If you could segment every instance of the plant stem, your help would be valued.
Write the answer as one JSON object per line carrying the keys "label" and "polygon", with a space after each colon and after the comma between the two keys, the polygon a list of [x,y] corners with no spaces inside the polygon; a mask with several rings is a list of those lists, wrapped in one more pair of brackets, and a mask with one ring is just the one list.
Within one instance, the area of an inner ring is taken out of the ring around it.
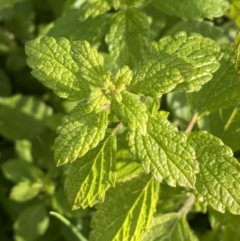
{"label": "plant stem", "polygon": [[190,132],[193,128],[197,120],[198,115],[197,111],[193,116],[188,125],[185,131],[185,133]]}
{"label": "plant stem", "polygon": [[75,226],[68,220],[60,214],[56,212],[52,211],[50,211],[49,214],[56,217],[57,218],[64,224],[71,229],[71,230],[76,236],[79,240],[80,241],[89,241],[80,233],[79,232]]}

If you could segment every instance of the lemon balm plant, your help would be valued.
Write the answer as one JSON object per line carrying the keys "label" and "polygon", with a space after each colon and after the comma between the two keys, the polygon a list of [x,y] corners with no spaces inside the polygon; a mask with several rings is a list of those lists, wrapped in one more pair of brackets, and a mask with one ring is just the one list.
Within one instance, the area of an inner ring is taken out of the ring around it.
{"label": "lemon balm plant", "polygon": [[[238,36],[235,43],[235,53],[231,44],[221,44],[213,38],[198,33],[198,25],[217,31],[216,27],[206,24],[202,19],[211,19],[223,16],[229,7],[228,1],[204,1],[118,0],[87,0],[76,10],[72,10],[56,21],[55,25],[46,36],[27,42],[26,47],[27,63],[32,69],[32,74],[59,97],[78,102],[73,110],[63,118],[58,130],[54,145],[55,159],[58,166],[65,165],[65,192],[72,209],[91,207],[97,208],[92,217],[89,240],[103,241],[124,240],[199,240],[188,224],[187,214],[197,212],[209,213],[212,228],[206,236],[204,240],[227,240],[230,236],[237,240],[240,234],[236,227],[240,219],[240,164],[232,153],[240,150],[239,134],[240,122],[239,104],[240,100],[240,82],[236,73],[239,69],[238,50]],[[168,113],[164,110],[164,103],[169,105],[170,115],[175,116],[173,98],[178,99],[182,106],[189,106],[189,124],[177,125],[171,122]],[[160,34],[161,24],[168,15],[188,20],[192,27],[190,32],[180,25],[176,34],[166,33]]]}

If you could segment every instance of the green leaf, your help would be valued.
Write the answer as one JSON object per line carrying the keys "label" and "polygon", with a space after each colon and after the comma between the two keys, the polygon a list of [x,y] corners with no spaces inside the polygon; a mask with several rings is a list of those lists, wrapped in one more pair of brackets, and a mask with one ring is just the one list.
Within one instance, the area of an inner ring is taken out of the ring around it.
{"label": "green leaf", "polygon": [[49,225],[49,218],[46,212],[46,208],[39,204],[37,205],[31,206],[23,210],[20,215],[17,219],[14,224],[15,238],[16,241],[32,241],[36,239],[38,237],[44,234]]}
{"label": "green leaf", "polygon": [[213,1],[204,0],[198,1],[200,0],[185,0],[179,1],[171,0],[167,1],[163,0],[153,0],[153,4],[167,14],[175,16],[186,19],[201,19],[206,18],[211,19],[222,16],[228,8],[228,4],[229,5],[227,0],[211,0]]}
{"label": "green leaf", "polygon": [[[80,80],[79,72],[79,68],[78,64],[74,61],[71,50],[71,45],[69,41],[65,38],[61,38],[55,39],[51,37],[44,37],[40,39],[37,39],[27,42],[25,46],[26,50],[26,54],[28,55],[27,62],[32,71],[33,76],[41,81],[45,85],[49,88],[53,89],[54,93],[63,98],[67,98],[71,100],[78,100],[88,96],[89,88],[86,83]],[[77,44],[81,45],[82,41]],[[87,44],[84,42],[86,47]],[[88,64],[88,61],[85,62]],[[89,50],[88,48],[85,50]]]}
{"label": "green leaf", "polygon": [[161,182],[164,180],[168,185],[173,186],[180,185],[180,186],[193,188],[196,180],[195,174],[198,170],[197,164],[195,160],[195,154],[193,149],[187,142],[187,137],[182,133],[178,132],[176,127],[166,120],[166,118],[159,115],[158,117],[149,117],[147,125],[147,133],[144,137],[139,130],[131,131],[128,136],[130,149],[135,156],[137,160],[141,161],[144,169],[147,173],[151,172],[157,180]]}
{"label": "green leaf", "polygon": [[0,9],[2,9],[8,7],[13,7],[16,3],[25,1],[27,0],[0,0]]}
{"label": "green leaf", "polygon": [[62,165],[68,162],[73,162],[76,158],[84,156],[89,150],[97,146],[100,141],[104,138],[108,122],[108,111],[103,111],[96,113],[95,111],[88,113],[85,108],[85,105],[79,103],[70,113],[70,114],[64,117],[61,125],[58,127],[57,132],[58,136],[55,141],[55,148],[56,146],[55,155],[55,159],[58,165]]}
{"label": "green leaf", "polygon": [[240,32],[239,30],[236,34],[234,42],[234,46],[235,60],[235,70],[239,75],[240,71],[240,57],[239,59],[240,55]]}
{"label": "green leaf", "polygon": [[39,134],[44,130],[45,126],[43,120],[48,116],[52,114],[52,109],[43,102],[33,97],[24,96],[20,95],[16,95],[9,97],[0,97],[0,134],[8,139],[13,140],[26,138],[29,139]]}
{"label": "green leaf", "polygon": [[163,52],[157,56],[158,55],[150,55],[142,60],[138,66],[134,70],[133,75],[133,79],[129,90],[134,93],[154,97],[160,97],[162,94],[167,93],[175,88],[177,84],[183,82],[191,72],[193,66],[175,55],[170,55]]}
{"label": "green leaf", "polygon": [[111,80],[113,84],[114,84],[117,91],[121,91],[123,90],[131,83],[132,79],[132,72],[129,68],[128,66],[124,66],[124,67],[120,69],[113,75]]}
{"label": "green leaf", "polygon": [[221,139],[224,143],[226,145],[230,147],[234,152],[240,150],[240,105],[238,105],[225,109],[221,109],[217,111],[213,112],[208,115],[203,116],[198,118],[198,125],[201,130],[205,130]]}
{"label": "green leaf", "polygon": [[228,14],[228,18],[229,17],[234,20],[236,25],[239,26],[240,26],[240,4],[239,0],[234,0],[230,2],[230,6]]}
{"label": "green leaf", "polygon": [[69,9],[65,14],[65,15],[59,18],[54,22],[54,26],[50,30],[47,35],[53,37],[57,38],[58,37],[64,37],[70,40],[85,40],[89,42],[91,46],[96,46],[96,47],[100,45],[103,37],[104,36],[104,32],[103,30],[105,27],[107,19],[108,19],[106,15],[101,15],[94,18],[90,18],[82,22],[78,22],[79,14],[78,10],[74,9]]}
{"label": "green leaf", "polygon": [[2,68],[0,66],[0,96],[9,96],[11,94],[12,90],[12,89],[9,77],[8,76]]}
{"label": "green leaf", "polygon": [[212,80],[205,84],[200,91],[192,93],[187,94],[188,102],[192,110],[197,112],[201,115],[207,114],[216,110],[221,109],[227,108],[235,105],[240,102],[240,86],[239,79],[235,72],[233,61],[233,54],[231,48],[227,47],[223,49],[224,53],[224,57],[220,60],[220,67],[217,71],[213,76]]}
{"label": "green leaf", "polygon": [[188,223],[185,217],[180,217],[178,213],[169,213],[167,214],[155,217],[151,226],[150,230],[144,236],[142,240],[143,241],[164,241],[197,241],[198,239],[193,233],[190,228]]}
{"label": "green leaf", "polygon": [[140,131],[143,135],[145,135],[147,131],[147,125],[148,117],[146,107],[139,99],[138,97],[126,91],[121,92],[121,94],[122,99],[121,102],[116,101],[118,100],[113,100],[111,106],[111,107],[113,111],[116,115],[122,122],[124,125],[128,126],[131,131],[135,131],[136,130]]}
{"label": "green leaf", "polygon": [[[32,145],[31,141],[30,141],[26,139],[21,139],[23,140],[16,140],[15,143],[15,150],[17,154],[18,157],[23,160],[29,163],[31,163],[33,162],[32,151]],[[55,131],[56,127],[54,130]]]}
{"label": "green leaf", "polygon": [[72,43],[72,53],[73,59],[77,64],[79,69],[78,72],[81,78],[84,82],[92,84],[94,86],[99,87],[103,87],[103,83],[107,81],[110,77],[111,74],[110,71],[106,70],[104,66],[104,60],[103,56],[98,53],[96,49],[91,48],[91,47],[87,41],[75,41],[73,42]]}
{"label": "green leaf", "polygon": [[105,13],[110,10],[111,7],[109,3],[109,0],[87,0],[81,5],[79,13],[80,18],[78,18],[82,21],[90,17],[92,17],[92,18]]}
{"label": "green leaf", "polygon": [[234,214],[240,214],[240,198],[239,194],[240,188],[240,165],[238,161],[234,158],[231,149],[223,144],[221,140],[217,138],[206,132],[193,132],[188,136],[188,140],[191,145],[195,150],[197,159],[199,163],[200,171],[197,177],[196,181],[195,188],[193,192],[199,200],[199,201],[206,202],[213,208],[220,212],[228,211]]}
{"label": "green leaf", "polygon": [[159,183],[149,175],[144,176],[140,176],[125,182],[117,183],[115,188],[111,188],[107,193],[105,202],[97,206],[97,211],[93,217],[91,225],[92,225],[93,230],[90,234],[90,241],[102,241],[109,240],[113,241],[122,240],[140,240],[145,232],[150,227],[157,200]]}
{"label": "green leaf", "polygon": [[109,105],[111,101],[110,100],[107,96],[103,94],[102,90],[100,88],[96,88],[98,89],[93,90],[89,96],[89,99],[88,97],[87,102],[86,111],[89,112],[93,111],[93,110],[97,112],[102,110],[105,105],[107,109],[107,105]]}
{"label": "green leaf", "polygon": [[184,32],[180,32],[173,37],[168,36],[163,38],[158,42],[153,42],[151,53],[158,56],[164,53],[171,55],[175,55],[193,66],[193,68],[186,77],[185,74],[185,81],[177,86],[174,91],[196,91],[200,89],[202,85],[208,81],[212,78],[212,74],[219,68],[219,64],[218,59],[221,57],[219,45],[214,41],[208,38],[203,37],[200,34],[192,33],[188,35]]}
{"label": "green leaf", "polygon": [[230,212],[225,211],[225,213],[221,213],[216,211],[217,210],[211,209],[210,210],[210,215],[214,217],[217,221],[223,225],[224,225],[233,231],[237,233],[240,233],[240,216],[238,215],[231,214]]}
{"label": "green leaf", "polygon": [[40,192],[42,188],[43,184],[42,184],[39,182],[24,181],[16,184],[11,190],[10,195],[10,199],[19,202],[25,202],[32,199],[37,196]]}
{"label": "green leaf", "polygon": [[113,16],[108,34],[106,36],[106,41],[109,47],[109,52],[110,50],[111,55],[115,57],[117,61],[121,66],[126,65],[130,67],[134,66],[146,51],[148,37],[149,27],[148,19],[146,15],[138,9],[133,8],[129,8],[125,10],[122,10],[115,14]]}
{"label": "green leaf", "polygon": [[114,185],[115,181],[115,163],[116,141],[116,137],[111,135],[97,145],[97,147],[91,150],[85,155],[71,164],[67,172],[67,176],[65,182],[65,191],[72,209],[76,209],[81,207],[85,208],[88,206],[92,206],[100,200],[104,201],[106,191],[110,185]]}
{"label": "green leaf", "polygon": [[25,182],[30,180],[35,181],[40,177],[44,175],[42,171],[38,168],[27,162],[17,159],[13,159],[11,160],[7,160],[9,161],[3,163],[1,167],[4,175],[6,178],[16,183],[21,182]]}

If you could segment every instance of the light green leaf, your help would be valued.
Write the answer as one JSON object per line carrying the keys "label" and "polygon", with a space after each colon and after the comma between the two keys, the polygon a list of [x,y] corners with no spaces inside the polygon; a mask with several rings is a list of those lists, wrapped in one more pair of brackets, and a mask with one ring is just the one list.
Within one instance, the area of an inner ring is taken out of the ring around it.
{"label": "light green leaf", "polygon": [[6,178],[16,183],[21,182],[25,182],[30,180],[35,181],[44,175],[42,171],[38,168],[27,162],[17,159],[13,159],[12,160],[8,160],[8,161],[3,163],[1,167],[4,175]]}
{"label": "light green leaf", "polygon": [[236,74],[233,63],[234,59],[233,52],[230,47],[226,46],[221,50],[224,52],[224,56],[220,61],[220,67],[217,71],[213,76],[212,80],[205,84],[200,91],[187,94],[187,98],[191,109],[199,113],[199,115],[204,115],[219,109],[223,109],[235,105],[240,102],[240,85],[239,78]]}
{"label": "light green leaf", "polygon": [[213,208],[220,212],[224,212],[226,210],[234,214],[240,214],[240,198],[239,194],[240,190],[240,165],[238,161],[234,158],[231,149],[223,144],[221,140],[217,138],[206,132],[192,132],[188,137],[188,141],[195,150],[197,159],[199,163],[200,171],[197,177],[196,181],[195,188],[193,192],[199,200],[199,201],[206,202]]}
{"label": "light green leaf", "polygon": [[147,126],[148,116],[147,112],[146,107],[139,99],[138,97],[126,91],[124,91],[120,93],[122,98],[121,102],[116,101],[118,100],[113,100],[111,106],[111,107],[113,111],[116,115],[122,122],[124,125],[128,126],[131,131],[133,131],[137,130],[143,134],[144,135],[146,134],[147,130]]}
{"label": "light green leaf", "polygon": [[40,192],[43,186],[43,184],[39,182],[36,182],[24,181],[16,184],[11,190],[10,195],[10,199],[19,202],[25,202],[32,199],[37,196]]}
{"label": "light green leaf", "polygon": [[205,18],[212,19],[218,17],[223,16],[229,5],[227,0],[214,0],[210,1],[206,0],[185,0],[179,1],[171,0],[167,1],[163,0],[153,0],[153,4],[167,14],[175,16],[186,19],[201,19]]}
{"label": "light green leaf", "polygon": [[129,85],[131,83],[132,79],[132,72],[129,68],[128,66],[124,66],[124,67],[120,69],[113,75],[111,80],[113,84],[114,84],[117,91],[121,91],[125,89],[125,87]]}
{"label": "light green leaf", "polygon": [[97,113],[94,111],[90,113],[87,112],[84,104],[78,104],[70,113],[70,114],[64,117],[61,125],[58,127],[57,132],[58,136],[55,141],[55,148],[56,146],[55,155],[55,159],[58,165],[62,165],[68,162],[73,162],[76,158],[81,157],[87,153],[91,149],[97,146],[100,141],[104,138],[108,122],[108,111],[102,111]]}
{"label": "light green leaf", "polygon": [[228,14],[228,18],[229,17],[234,20],[237,26],[239,27],[240,25],[240,4],[239,0],[234,0],[230,2],[230,6]]}
{"label": "light green leaf", "polygon": [[96,47],[100,45],[103,37],[104,35],[104,31],[103,31],[105,27],[107,19],[108,19],[106,15],[101,15],[94,18],[90,18],[82,22],[79,22],[78,17],[79,19],[79,13],[77,9],[69,9],[65,14],[65,15],[57,19],[54,23],[54,25],[50,30],[47,35],[53,37],[57,38],[60,37],[64,37],[70,40],[85,40],[89,42],[91,46],[96,46]]}
{"label": "light green leaf", "polygon": [[148,37],[149,27],[148,19],[146,15],[138,9],[132,8],[128,8],[128,9],[120,11],[113,16],[108,34],[106,36],[106,41],[108,44],[111,55],[115,57],[117,61],[121,66],[126,65],[130,67],[134,66],[146,51]]}
{"label": "light green leaf", "polygon": [[164,181],[171,186],[181,185],[180,186],[193,188],[196,180],[195,173],[199,170],[195,158],[195,153],[192,147],[187,142],[187,137],[182,133],[178,132],[176,127],[166,120],[166,118],[159,115],[158,117],[149,117],[146,136],[143,136],[140,131],[131,131],[128,136],[130,149],[135,156],[137,160],[141,161],[143,167],[147,173],[151,172],[157,180],[161,182]]}
{"label": "light green leaf", "polygon": [[[20,139],[22,140],[16,140],[15,143],[15,150],[17,154],[18,157],[23,160],[29,163],[33,162],[32,151],[32,144],[30,140],[24,139]],[[55,131],[56,127],[54,130]]]}
{"label": "light green leaf", "polygon": [[79,69],[78,72],[81,78],[84,82],[92,84],[94,86],[99,87],[103,87],[103,83],[107,81],[110,77],[111,73],[107,70],[104,67],[104,60],[103,56],[98,53],[96,49],[91,48],[91,47],[87,41],[74,41],[71,48],[72,52],[73,59],[77,64]]}
{"label": "light green leaf", "polygon": [[150,55],[143,59],[138,66],[134,69],[132,82],[130,86],[129,91],[139,94],[154,97],[158,97],[165,93],[167,93],[175,88],[177,84],[183,82],[190,74],[193,66],[175,55],[170,55],[164,52],[158,55]]}
{"label": "light green leaf", "polygon": [[167,214],[155,217],[151,226],[150,230],[144,236],[142,240],[143,241],[193,241],[197,241],[198,239],[193,233],[190,228],[188,223],[185,217],[180,217],[178,213],[169,213]]}
{"label": "light green leaf", "polygon": [[84,21],[86,19],[90,17],[92,17],[92,18],[105,13],[105,12],[109,11],[111,7],[109,3],[109,0],[87,0],[81,5],[79,13],[80,18],[80,21]]}
{"label": "light green leaf", "polygon": [[81,207],[85,208],[88,206],[92,206],[100,200],[104,201],[106,191],[110,185],[114,185],[115,181],[115,163],[116,141],[116,137],[111,135],[97,145],[97,147],[91,150],[85,155],[71,164],[67,172],[67,176],[65,182],[65,191],[72,209],[76,209]]}
{"label": "light green leaf", "polygon": [[49,218],[46,212],[46,208],[39,204],[37,205],[31,206],[26,209],[23,210],[20,215],[17,219],[14,224],[15,238],[16,241],[32,241],[36,239],[38,237],[44,234],[49,225]]}
{"label": "light green leaf", "polygon": [[109,189],[106,196],[105,202],[97,206],[97,211],[93,217],[91,225],[92,225],[93,230],[90,234],[90,241],[104,241],[109,240],[113,241],[122,240],[140,240],[145,232],[150,227],[158,196],[158,190],[159,186],[158,182],[149,175],[141,176],[125,182],[117,183],[115,188]]}
{"label": "light green leaf", "polygon": [[[33,76],[41,81],[45,85],[49,88],[53,89],[54,93],[58,95],[63,98],[67,98],[71,100],[78,100],[88,96],[89,88],[85,82],[81,81],[81,76],[79,76],[79,66],[73,59],[70,42],[66,38],[61,38],[55,39],[51,37],[42,37],[44,38],[34,40],[27,42],[25,46],[26,50],[26,54],[28,55],[27,62],[32,71]],[[82,41],[77,44],[81,45]]]}
{"label": "light green leaf", "polygon": [[102,90],[100,88],[96,88],[98,89],[93,90],[89,96],[89,99],[88,97],[87,102],[86,111],[89,112],[93,111],[93,110],[97,112],[102,110],[104,106],[105,106],[109,105],[111,101],[110,100],[107,96],[103,94]]}
{"label": "light green leaf", "polygon": [[177,56],[193,66],[192,71],[185,77],[185,81],[177,86],[174,91],[195,91],[200,89],[202,85],[208,81],[212,78],[212,74],[219,68],[219,64],[218,59],[221,57],[219,45],[214,41],[208,38],[203,37],[200,34],[192,33],[188,35],[184,32],[180,32],[173,37],[168,36],[163,38],[158,42],[153,42],[151,53],[158,56],[164,53],[171,55],[177,55]]}
{"label": "light green leaf", "polygon": [[239,75],[240,71],[240,32],[239,30],[236,34],[234,42],[234,46],[235,60],[235,70]]}
{"label": "light green leaf", "polygon": [[33,97],[27,96],[16,95],[9,97],[0,97],[0,134],[8,139],[13,140],[26,138],[29,139],[39,134],[44,130],[45,126],[43,120],[48,116],[52,115],[52,109],[44,104],[45,103]]}
{"label": "light green leaf", "polygon": [[210,114],[198,118],[198,125],[200,129],[201,130],[205,130],[221,139],[224,143],[226,145],[230,147],[234,152],[240,150],[240,105],[239,105],[225,109],[221,109]]}

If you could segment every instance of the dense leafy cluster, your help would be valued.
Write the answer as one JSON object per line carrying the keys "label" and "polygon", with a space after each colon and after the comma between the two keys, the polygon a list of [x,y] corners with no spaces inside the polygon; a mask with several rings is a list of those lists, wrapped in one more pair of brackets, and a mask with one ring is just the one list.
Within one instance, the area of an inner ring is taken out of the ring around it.
{"label": "dense leafy cluster", "polygon": [[[76,218],[69,209],[61,207],[64,198],[62,189],[57,202],[56,180],[65,193],[72,210],[79,210],[78,218],[84,217],[84,210],[94,209],[88,234],[90,241],[144,240],[148,241],[161,240],[193,241],[200,240],[239,240],[240,234],[237,224],[240,216],[240,165],[238,160],[240,148],[240,112],[239,51],[240,33],[236,37],[235,42],[228,31],[230,23],[232,31],[236,33],[235,22],[229,19],[224,22],[224,15],[237,20],[236,7],[239,2],[196,0],[173,1],[153,0],[88,0],[84,1],[62,1],[60,17],[41,31],[36,38],[25,43],[26,60],[33,76],[54,92],[58,99],[50,92],[44,96],[46,102],[32,97],[17,95],[0,98],[0,119],[4,124],[0,126],[0,134],[22,146],[28,144],[27,154],[19,154],[18,159],[10,159],[1,166],[6,178],[17,184],[11,189],[10,199],[21,202],[38,199],[50,200],[55,216],[70,226],[76,240],[86,240],[75,226],[63,217]],[[16,241],[30,241],[45,233],[49,226],[48,205],[36,200],[14,223]],[[211,229],[202,231],[190,227],[189,216],[208,212]],[[39,148],[39,141],[44,147],[43,152],[47,153],[50,164],[37,167],[34,163],[34,148]],[[28,0],[2,4],[0,12],[9,11],[12,6],[24,6]],[[43,138],[52,134],[53,146],[47,148]],[[34,221],[40,228],[27,235],[27,227],[31,226]],[[59,114],[55,109],[71,104]],[[54,167],[52,149],[58,168]],[[222,21],[222,27],[217,27],[217,21]]]}

